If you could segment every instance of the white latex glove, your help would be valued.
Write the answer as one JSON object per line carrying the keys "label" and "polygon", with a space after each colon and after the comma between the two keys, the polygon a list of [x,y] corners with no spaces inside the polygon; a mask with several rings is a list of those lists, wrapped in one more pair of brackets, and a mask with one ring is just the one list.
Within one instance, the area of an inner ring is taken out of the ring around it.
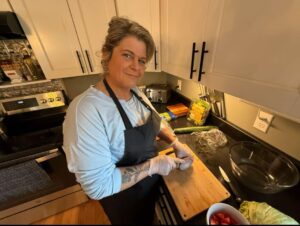
{"label": "white latex glove", "polygon": [[188,147],[184,145],[176,138],[176,139],[173,145],[172,146],[175,152],[176,157],[180,158],[180,159],[184,160],[184,162],[180,164],[179,168],[180,170],[184,170],[188,168],[192,165],[194,159],[192,154]]}
{"label": "white latex glove", "polygon": [[184,163],[184,160],[175,157],[171,157],[166,155],[160,155],[150,159],[150,165],[148,173],[149,176],[151,176],[154,174],[158,174],[164,176],[168,175],[173,169],[178,168],[179,164]]}

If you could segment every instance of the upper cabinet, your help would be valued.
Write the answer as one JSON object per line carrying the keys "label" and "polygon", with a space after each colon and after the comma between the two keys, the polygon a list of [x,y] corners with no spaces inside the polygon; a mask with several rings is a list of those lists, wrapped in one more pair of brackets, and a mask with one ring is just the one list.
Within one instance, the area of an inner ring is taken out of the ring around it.
{"label": "upper cabinet", "polygon": [[102,72],[99,54],[107,32],[108,24],[112,16],[116,15],[115,10],[114,2],[107,0],[9,0],[12,6],[19,19],[25,33],[30,43],[41,66],[47,79],[51,79],[84,75]]}
{"label": "upper cabinet", "polygon": [[204,33],[207,20],[209,1],[207,0],[190,0],[186,1],[178,0],[161,0],[161,26],[162,60],[162,70],[171,74],[176,75],[187,80],[191,78],[195,81],[197,81],[199,74],[200,57],[202,44],[204,40]]}
{"label": "upper cabinet", "polygon": [[85,55],[85,60],[87,61],[87,65],[89,73],[102,73],[101,58],[101,48],[104,43],[108,28],[108,24],[112,17],[116,15],[114,2],[110,0],[68,0],[69,5],[76,29],[80,42],[82,49],[83,55]]}
{"label": "upper cabinet", "polygon": [[8,0],[0,0],[0,11],[12,11],[12,10],[9,4]]}
{"label": "upper cabinet", "polygon": [[147,71],[157,72],[161,70],[161,63],[160,36],[160,29],[159,0],[116,0],[116,10],[118,16],[123,16],[136,21],[147,29],[151,34],[154,40],[156,47],[156,51],[152,59],[147,66]]}
{"label": "upper cabinet", "polygon": [[109,0],[9,0],[19,20],[41,66],[47,79],[78,76],[92,74],[97,74],[102,72],[101,61],[101,50],[107,31],[110,18],[116,15],[116,8],[119,15],[128,17],[140,23],[148,29],[153,36],[156,46],[156,53],[152,60],[148,64],[147,71],[160,71],[160,33],[159,4],[159,0],[146,0],[142,1],[134,0],[119,0],[115,1]]}
{"label": "upper cabinet", "polygon": [[[300,28],[299,24],[300,18],[300,1],[296,0],[277,1],[269,0],[262,1],[258,0],[245,1],[235,0],[207,0],[199,1],[161,0],[161,11],[163,70],[177,76],[188,79],[193,75],[193,79],[211,88],[219,90],[265,107],[279,114],[296,121],[300,122],[300,63]],[[191,46],[195,43],[193,51]]]}
{"label": "upper cabinet", "polygon": [[260,1],[260,0],[243,1],[237,0],[212,0],[210,6],[207,22],[205,37],[207,53],[205,54],[203,70],[206,72],[202,77],[201,82],[210,87],[233,95],[247,100],[256,104],[261,105],[289,118],[300,122],[300,110],[299,106],[300,90],[300,53],[300,13],[300,1],[296,0],[275,1],[269,0]]}

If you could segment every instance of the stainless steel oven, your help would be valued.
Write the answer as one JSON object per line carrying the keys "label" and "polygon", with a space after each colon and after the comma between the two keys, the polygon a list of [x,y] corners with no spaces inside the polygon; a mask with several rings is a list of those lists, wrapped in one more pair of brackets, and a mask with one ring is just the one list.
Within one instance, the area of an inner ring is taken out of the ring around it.
{"label": "stainless steel oven", "polygon": [[[28,88],[28,86],[10,87],[3,91],[0,101],[1,116],[0,123],[0,224],[28,224],[57,213],[84,202],[88,199],[75,179],[74,175],[68,171],[65,155],[61,148],[63,140],[62,129],[62,125],[68,104],[67,98],[61,86],[58,86],[50,81],[48,82],[35,84]],[[27,89],[26,95],[22,94],[22,89]],[[14,95],[6,96],[2,95],[9,92]]]}

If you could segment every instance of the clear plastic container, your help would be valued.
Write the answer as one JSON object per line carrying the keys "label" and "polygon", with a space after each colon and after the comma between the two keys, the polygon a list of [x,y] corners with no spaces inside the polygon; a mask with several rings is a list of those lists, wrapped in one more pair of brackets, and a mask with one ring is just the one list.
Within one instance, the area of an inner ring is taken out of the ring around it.
{"label": "clear plastic container", "polygon": [[211,104],[208,102],[201,99],[196,100],[192,101],[187,117],[187,119],[197,126],[200,126],[204,124],[211,109]]}

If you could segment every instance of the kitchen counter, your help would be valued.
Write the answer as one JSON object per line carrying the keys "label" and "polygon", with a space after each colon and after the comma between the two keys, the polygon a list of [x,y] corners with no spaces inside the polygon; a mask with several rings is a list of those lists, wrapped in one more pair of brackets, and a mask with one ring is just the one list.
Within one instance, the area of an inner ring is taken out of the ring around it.
{"label": "kitchen counter", "polygon": [[[275,194],[262,194],[249,189],[236,180],[231,170],[229,156],[229,150],[230,146],[238,141],[253,141],[261,143],[269,148],[286,156],[295,163],[299,170],[300,162],[292,158],[279,150],[252,136],[232,125],[226,121],[211,114],[206,121],[205,125],[216,125],[226,136],[228,141],[226,145],[216,150],[205,150],[198,144],[195,136],[188,134],[177,134],[178,138],[182,143],[186,143],[202,161],[216,177],[226,188],[230,192],[230,188],[221,175],[218,168],[219,164],[225,170],[233,184],[237,189],[243,200],[262,202],[265,202],[282,212],[292,217],[300,223],[300,194],[300,183],[297,185],[291,188]],[[170,206],[178,224],[206,224],[206,211],[203,212],[186,222],[182,220],[178,211],[170,195],[166,190],[165,184],[163,186],[164,190],[166,191]],[[159,113],[167,111],[166,106],[172,104],[181,102],[188,106],[189,106],[188,100],[181,97],[176,97],[166,104],[153,104]],[[179,127],[192,126],[191,122],[187,121],[186,117],[181,117],[174,120],[169,122],[169,123],[173,129]],[[225,202],[239,209],[239,204],[235,199],[234,195],[231,193],[231,197],[224,201]],[[158,149],[161,150],[165,149],[168,145],[162,141],[158,141]]]}

